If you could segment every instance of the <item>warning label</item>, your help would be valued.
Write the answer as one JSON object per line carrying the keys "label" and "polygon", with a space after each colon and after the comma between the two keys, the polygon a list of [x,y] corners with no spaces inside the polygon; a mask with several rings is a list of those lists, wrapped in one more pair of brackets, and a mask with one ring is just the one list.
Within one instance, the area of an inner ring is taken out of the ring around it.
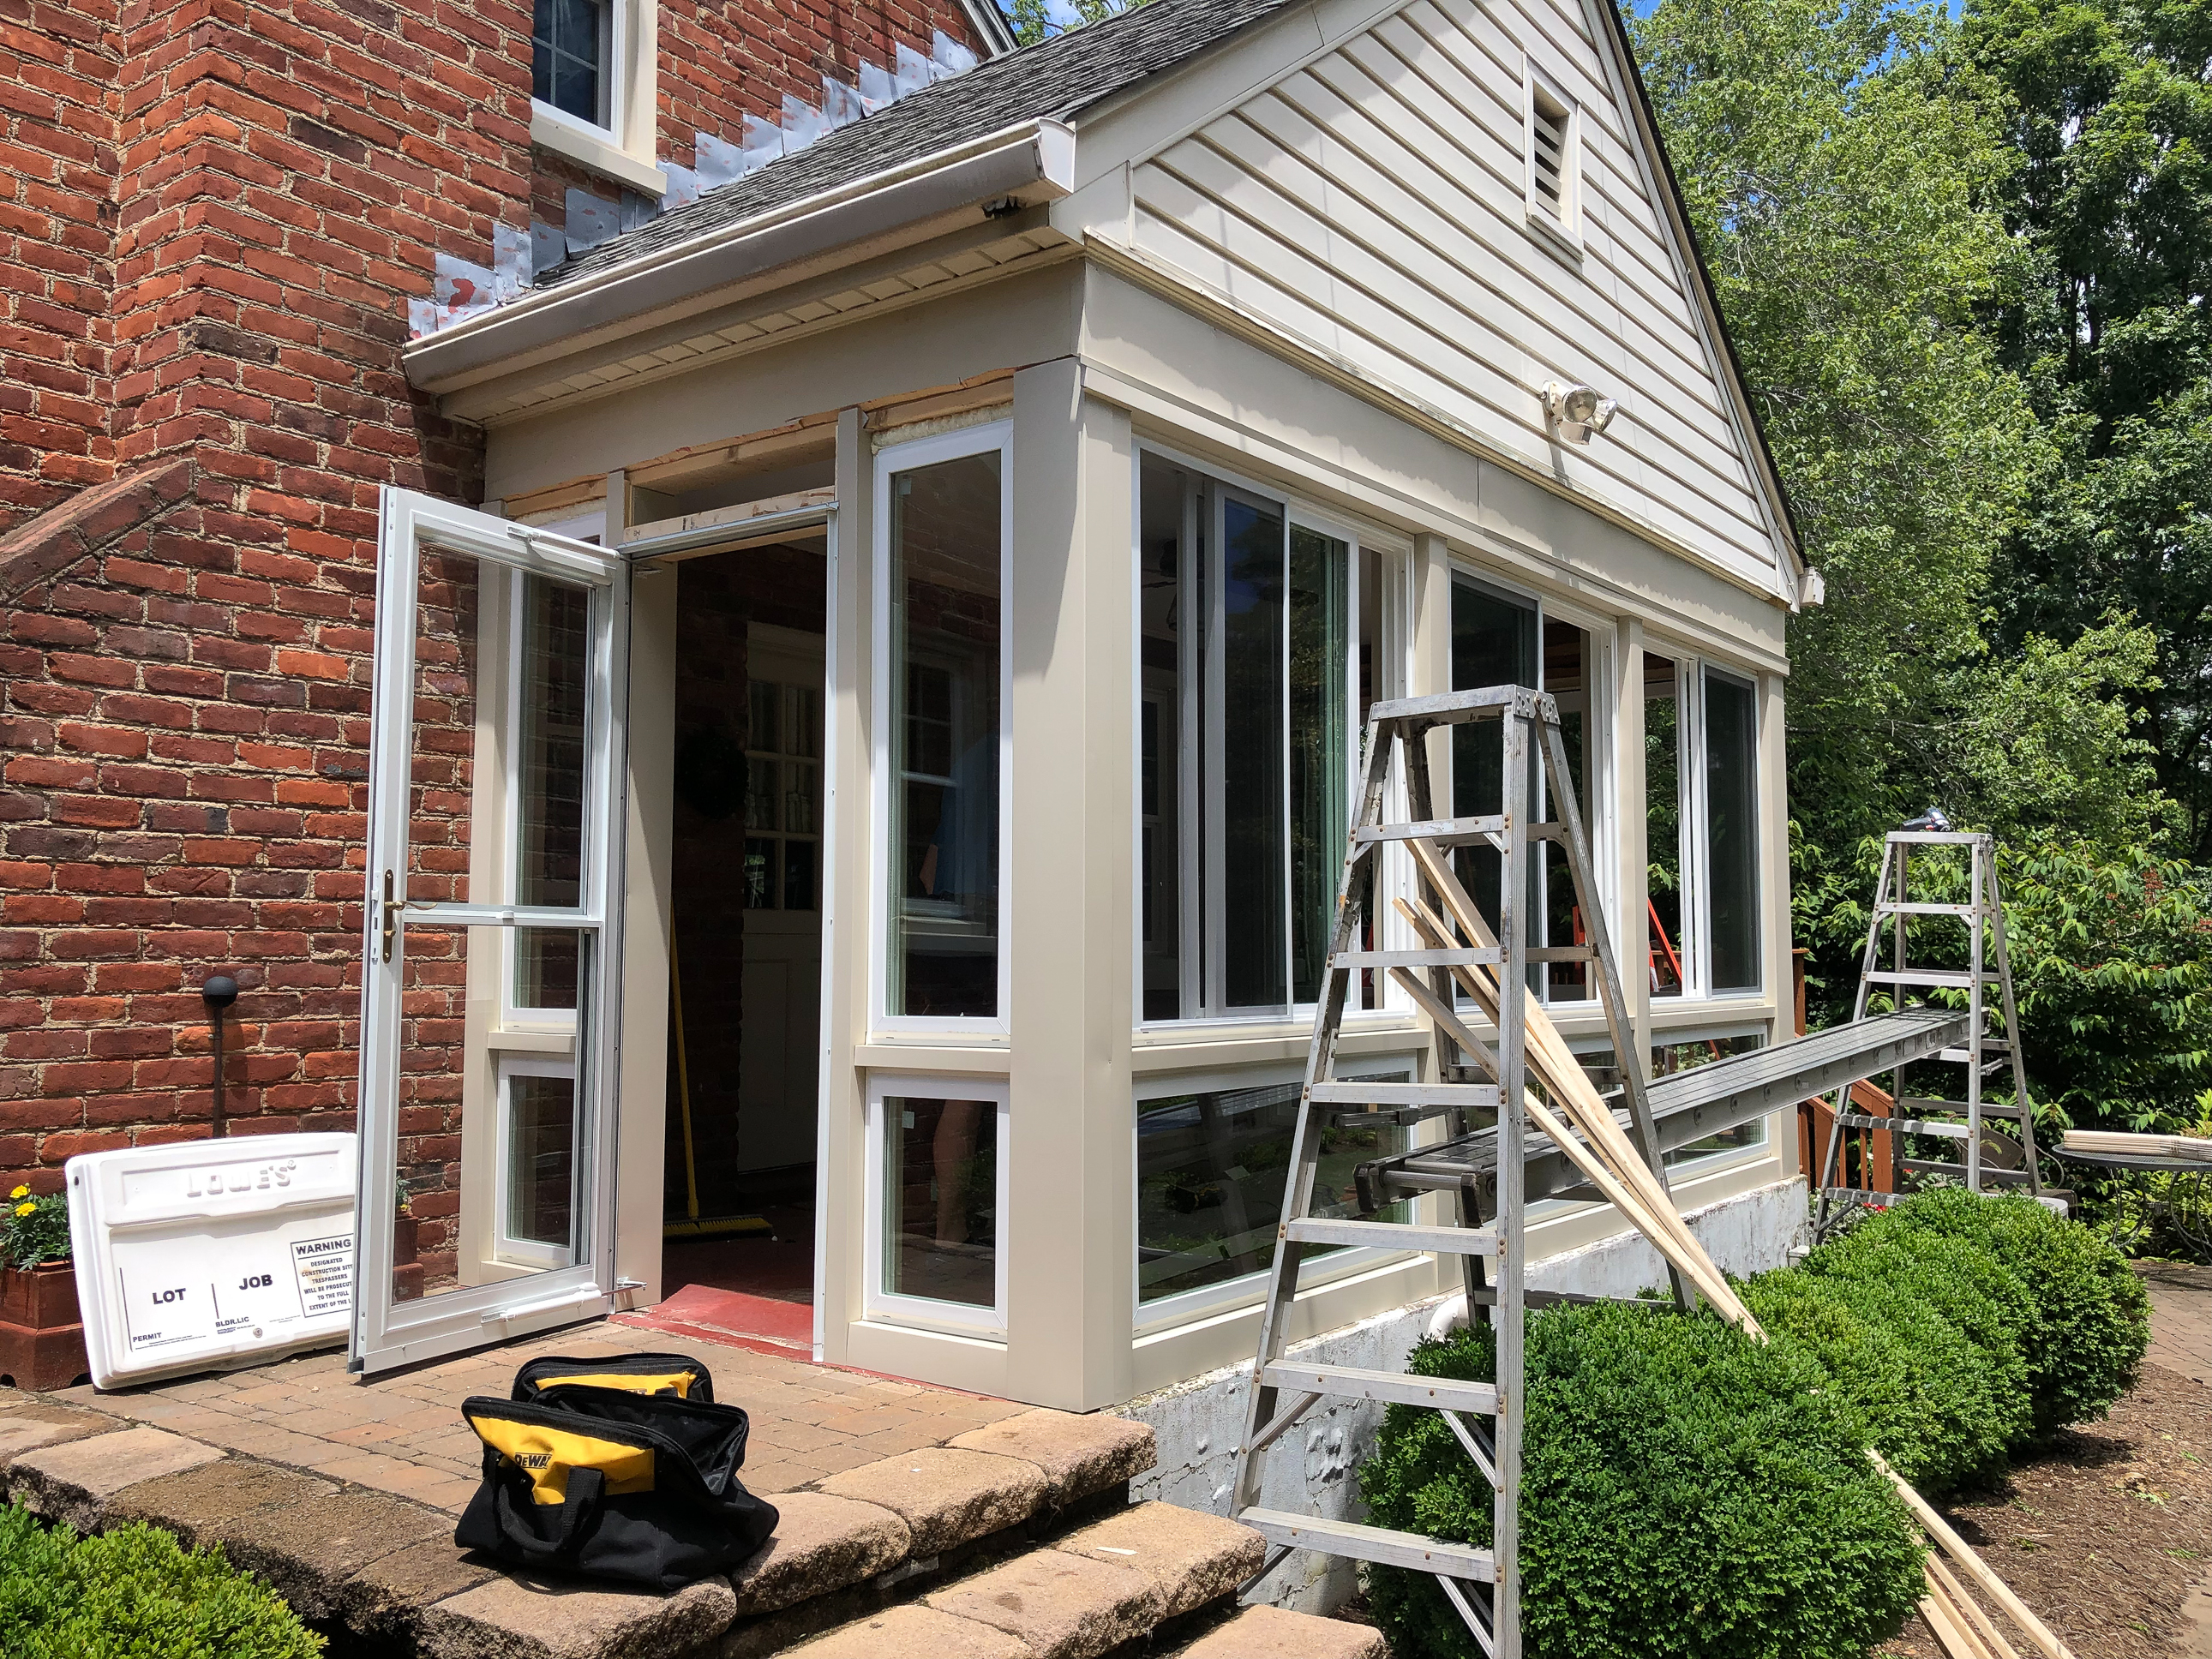
{"label": "warning label", "polygon": [[349,1312],[354,1237],[349,1232],[329,1237],[293,1241],[294,1269],[303,1312],[308,1318]]}

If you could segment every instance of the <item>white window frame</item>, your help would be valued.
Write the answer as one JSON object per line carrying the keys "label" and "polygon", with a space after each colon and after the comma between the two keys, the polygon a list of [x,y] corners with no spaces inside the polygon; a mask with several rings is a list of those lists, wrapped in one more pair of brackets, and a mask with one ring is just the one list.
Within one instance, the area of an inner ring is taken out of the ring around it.
{"label": "white window frame", "polygon": [[[1577,259],[1583,252],[1583,113],[1580,102],[1565,91],[1559,78],[1540,69],[1533,58],[1524,54],[1522,67],[1523,106],[1524,195],[1527,223],[1542,237]],[[1547,104],[1560,112],[1556,118],[1563,133],[1559,173],[1559,206],[1556,214],[1539,191],[1537,181],[1536,132],[1540,105]]]}
{"label": "white window frame", "polygon": [[[1140,1077],[1133,1091],[1130,1152],[1132,1173],[1130,1282],[1134,1336],[1142,1340],[1261,1304],[1268,1267],[1148,1302],[1142,1297],[1140,1247],[1142,1212],[1141,1117],[1146,1103],[1173,1097],[1299,1084],[1304,1076],[1302,1062]],[[1418,1256],[1421,1251],[1357,1245],[1309,1260],[1299,1280],[1300,1294]],[[1395,1052],[1371,1055],[1340,1056],[1337,1069],[1346,1075],[1401,1070],[1408,1082],[1422,1076],[1422,1058],[1419,1053]],[[1412,1135],[1416,1141],[1424,1130],[1416,1127]]]}
{"label": "white window frame", "polygon": [[[1583,631],[1590,644],[1589,659],[1585,664],[1584,752],[1587,799],[1579,801],[1601,920],[1618,930],[1613,936],[1622,972],[1631,971],[1621,954],[1633,932],[1620,926],[1617,846],[1618,723],[1610,696],[1602,695],[1611,684],[1616,641],[1613,621],[1500,578],[1489,568],[1455,558],[1450,572],[1513,602],[1527,603],[1535,613],[1537,678],[1544,678],[1543,630],[1547,621],[1556,620]],[[1565,1013],[1599,1009],[1594,962],[1589,977],[1592,995],[1572,1000],[1553,999],[1548,973],[1542,976],[1540,999]],[[1539,915],[1549,917],[1550,860],[1536,860]],[[1451,788],[1448,761],[1441,782],[1446,793]],[[1540,808],[1547,819],[1553,812],[1548,799]],[[1541,772],[1548,789],[1548,769]]]}
{"label": "white window frame", "polygon": [[[1004,1341],[1006,1330],[1008,1228],[1012,1164],[1010,1085],[1007,1079],[933,1072],[914,1073],[869,1073],[865,1103],[863,1318],[868,1321],[946,1334]],[[942,1101],[970,1100],[990,1102],[994,1112],[997,1237],[995,1246],[994,1304],[988,1309],[893,1292],[885,1288],[884,1261],[890,1231],[884,1171],[888,1101],[910,1097]]]}
{"label": "white window frame", "polygon": [[599,0],[603,14],[601,88],[603,121],[589,122],[533,97],[531,106],[531,142],[562,155],[587,168],[656,198],[668,191],[667,174],[657,165],[655,143],[657,0]]}
{"label": "white window frame", "polygon": [[[1754,798],[1753,908],[1763,915],[1765,906],[1763,855],[1767,830],[1759,765],[1765,715],[1755,675],[1648,638],[1646,652],[1670,656],[1674,665],[1677,732],[1677,775],[1680,794],[1678,865],[1681,879],[1680,935],[1675,943],[1684,967],[1680,994],[1652,999],[1655,1009],[1676,1008],[1696,1001],[1724,1005],[1764,1000],[1771,973],[1763,925],[1755,929],[1759,973],[1756,985],[1715,990],[1711,980],[1710,805],[1707,786],[1706,682],[1714,675],[1751,691],[1754,732],[1751,757]],[[1646,917],[1644,950],[1649,949],[1649,921]],[[1638,969],[1642,970],[1644,951],[1637,952]]]}
{"label": "white window frame", "polygon": [[[1012,981],[1012,890],[1009,877],[1012,837],[1013,763],[1012,422],[1004,420],[885,445],[877,454],[873,483],[872,737],[871,749],[873,845],[871,854],[869,1027],[884,1034],[957,1034],[961,1041],[1007,1036]],[[894,843],[891,611],[890,484],[895,473],[993,452],[999,456],[1000,485],[999,815],[996,1016],[914,1016],[889,1012],[890,911],[900,887],[894,868],[901,849]]]}
{"label": "white window frame", "polygon": [[[511,1081],[517,1077],[550,1077],[576,1080],[574,1060],[556,1055],[501,1051],[496,1058],[495,1133],[493,1231],[495,1259],[540,1270],[565,1268],[574,1264],[574,1249],[514,1237],[507,1229],[512,1188],[513,1116]],[[572,1170],[571,1211],[573,1218],[578,1196]],[[583,1149],[580,1143],[571,1158],[580,1163]]]}
{"label": "white window frame", "polygon": [[[1206,484],[1195,503],[1187,502],[1177,577],[1179,589],[1191,591],[1200,541],[1218,558],[1224,491],[1281,513],[1286,538],[1294,528],[1306,529],[1344,544],[1349,599],[1345,663],[1347,822],[1358,812],[1364,727],[1359,714],[1360,569],[1365,553],[1380,557],[1376,701],[1406,695],[1411,645],[1406,623],[1407,551],[1349,520],[1315,507],[1290,492],[1152,441],[1139,441],[1131,465],[1133,653],[1131,850],[1133,892],[1144,892],[1141,726],[1146,691],[1142,656],[1142,462],[1147,454],[1200,477]],[[1180,984],[1198,988],[1185,997],[1184,1012],[1166,1019],[1146,1020],[1142,915],[1133,915],[1133,1002],[1140,1032],[1310,1022],[1318,1009],[1314,1001],[1231,1009],[1207,1006],[1207,994],[1221,982],[1222,896],[1218,842],[1203,834],[1205,825],[1221,823],[1220,775],[1199,776],[1199,725],[1218,704],[1218,653],[1206,672],[1202,639],[1218,637],[1221,583],[1211,583],[1215,611],[1202,631],[1187,626],[1177,632],[1179,699],[1160,729],[1164,745],[1172,736],[1176,775],[1178,885],[1176,918]],[[1396,944],[1403,925],[1387,908],[1390,896],[1407,890],[1405,856],[1394,848],[1384,860],[1376,908],[1385,938]],[[1285,864],[1284,983],[1291,994],[1295,892]],[[1282,717],[1285,746],[1283,811],[1285,848],[1289,848],[1289,682],[1285,631]],[[1347,1020],[1395,1007],[1403,994],[1390,988],[1379,1010],[1363,1009],[1357,989],[1346,1005]],[[1395,769],[1389,789],[1395,802],[1404,787]],[[1206,895],[1203,908],[1189,901],[1194,891]]]}

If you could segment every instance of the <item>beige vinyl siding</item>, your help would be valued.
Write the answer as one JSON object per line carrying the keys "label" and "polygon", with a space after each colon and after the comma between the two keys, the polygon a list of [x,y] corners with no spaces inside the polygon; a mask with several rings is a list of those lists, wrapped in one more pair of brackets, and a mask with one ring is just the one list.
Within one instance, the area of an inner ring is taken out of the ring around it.
{"label": "beige vinyl siding", "polygon": [[[1260,319],[1339,357],[1378,384],[1424,403],[1496,446],[1642,521],[1743,579],[1773,586],[1773,542],[1692,307],[1579,7],[1571,0],[1413,0],[1406,8],[1147,159],[1133,172],[1133,236],[1141,252],[1186,271]],[[1579,106],[1583,252],[1578,260],[1542,241],[1527,222],[1522,52]],[[1620,403],[1620,418],[1586,448],[1552,444],[1540,396],[1551,380],[1589,383]]]}

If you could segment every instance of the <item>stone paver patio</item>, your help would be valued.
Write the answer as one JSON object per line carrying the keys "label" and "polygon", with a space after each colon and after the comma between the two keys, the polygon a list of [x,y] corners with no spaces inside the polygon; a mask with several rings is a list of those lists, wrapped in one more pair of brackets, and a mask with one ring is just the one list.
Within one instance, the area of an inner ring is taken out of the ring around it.
{"label": "stone paver patio", "polygon": [[2152,1363],[2212,1385],[2212,1266],[2159,1261],[2136,1264],[2152,1297],[2151,1346],[2147,1358]]}
{"label": "stone paver patio", "polygon": [[810,1364],[686,1336],[601,1322],[535,1336],[367,1382],[347,1374],[342,1353],[320,1353],[238,1371],[102,1395],[82,1386],[45,1397],[163,1429],[228,1450],[459,1513],[479,1482],[481,1446],[461,1417],[460,1402],[471,1395],[507,1396],[516,1369],[536,1355],[677,1352],[695,1355],[712,1371],[717,1400],[742,1406],[752,1419],[743,1480],[753,1492],[776,1495],[898,1454],[933,1446],[1028,1409],[1019,1405]]}

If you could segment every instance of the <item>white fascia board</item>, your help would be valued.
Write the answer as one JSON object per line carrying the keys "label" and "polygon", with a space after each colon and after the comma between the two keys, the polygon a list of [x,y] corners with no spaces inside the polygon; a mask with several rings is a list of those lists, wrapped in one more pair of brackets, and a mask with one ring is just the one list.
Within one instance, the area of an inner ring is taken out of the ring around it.
{"label": "white fascia board", "polygon": [[402,356],[410,384],[436,393],[449,392],[513,370],[538,365],[641,330],[672,315],[694,310],[737,285],[757,289],[784,270],[814,275],[939,233],[947,218],[1002,202],[1030,207],[1059,200],[1073,187],[1075,133],[1061,122],[1043,118],[1018,125],[787,204],[551,289],[537,291],[410,344]]}

